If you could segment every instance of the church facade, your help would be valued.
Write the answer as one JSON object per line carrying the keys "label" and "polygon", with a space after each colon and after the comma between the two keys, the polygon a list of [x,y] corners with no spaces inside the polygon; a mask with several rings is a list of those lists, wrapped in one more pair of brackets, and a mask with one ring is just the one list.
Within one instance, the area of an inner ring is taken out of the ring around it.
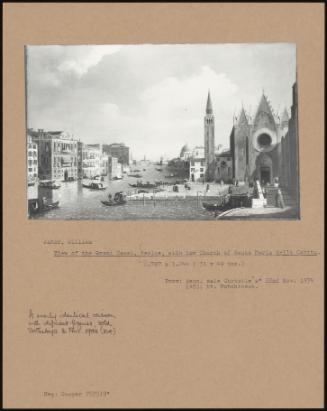
{"label": "church facade", "polygon": [[288,130],[288,123],[289,119],[286,109],[283,114],[281,120],[275,115],[265,94],[263,94],[253,120],[247,116],[243,108],[238,118],[234,119],[234,125],[230,137],[230,146],[233,162],[233,178],[238,181],[250,181],[259,180],[262,185],[270,184],[280,179],[282,172],[282,149],[281,142]]}
{"label": "church facade", "polygon": [[293,100],[290,118],[285,108],[280,118],[275,114],[266,95],[263,93],[254,117],[252,118],[242,109],[238,117],[234,117],[232,130],[230,136],[230,149],[218,155],[215,149],[215,137],[214,118],[211,99],[209,91],[204,120],[204,138],[206,173],[206,181],[224,181],[228,183],[235,181],[253,183],[256,179],[263,185],[279,182],[279,184],[289,189],[298,199],[299,187],[298,133],[297,94],[297,82],[293,86]]}

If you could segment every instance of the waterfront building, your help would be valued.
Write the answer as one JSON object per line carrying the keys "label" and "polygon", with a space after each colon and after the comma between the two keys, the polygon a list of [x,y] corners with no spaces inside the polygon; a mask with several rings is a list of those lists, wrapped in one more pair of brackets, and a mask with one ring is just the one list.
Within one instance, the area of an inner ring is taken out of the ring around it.
{"label": "waterfront building", "polygon": [[127,146],[123,143],[114,143],[112,144],[103,144],[103,152],[109,155],[118,159],[118,162],[124,165],[129,165],[130,163],[130,150],[128,146]]}
{"label": "waterfront building", "polygon": [[233,179],[232,173],[233,165],[231,151],[228,149],[226,151],[226,149],[221,152],[216,154],[216,158],[215,181],[219,182],[223,182],[228,184],[232,183],[232,179]]}
{"label": "waterfront building", "polygon": [[27,135],[27,173],[28,183],[31,183],[36,181],[38,176],[38,150],[37,143],[33,142],[31,135]]}
{"label": "waterfront building", "polygon": [[78,179],[82,179],[83,177],[83,148],[84,144],[80,141],[78,141],[77,144],[77,173]]}
{"label": "waterfront building", "polygon": [[28,134],[37,145],[38,149],[38,175],[40,180],[65,180],[65,181],[77,179],[77,142],[69,133],[62,131],[44,131],[42,128],[36,131],[32,129],[28,129]]}
{"label": "waterfront building", "polygon": [[202,182],[207,179],[206,178],[206,164],[205,151],[205,147],[200,146],[196,146],[192,151],[189,159],[190,167],[189,169],[190,171],[189,177],[190,181],[195,182],[201,181]]}
{"label": "waterfront building", "polygon": [[109,171],[109,156],[105,154],[101,154],[100,159],[100,175],[103,176],[107,176]]}
{"label": "waterfront building", "polygon": [[116,178],[118,177],[119,179],[122,175],[122,165],[118,162],[118,158],[112,156],[108,156],[108,174],[110,179]]}
{"label": "waterfront building", "polygon": [[101,144],[85,144],[83,148],[82,155],[83,159],[82,162],[83,174],[83,178],[88,178],[90,179],[100,175],[101,173],[101,164],[102,148]]}

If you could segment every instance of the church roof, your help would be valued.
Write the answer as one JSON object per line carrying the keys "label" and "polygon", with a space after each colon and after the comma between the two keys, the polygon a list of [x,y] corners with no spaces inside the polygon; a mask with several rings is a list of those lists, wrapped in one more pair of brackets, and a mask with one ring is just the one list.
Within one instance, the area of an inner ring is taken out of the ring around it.
{"label": "church roof", "polygon": [[182,148],[180,153],[180,157],[183,157],[185,153],[190,151],[190,149],[188,145],[186,143]]}
{"label": "church roof", "polygon": [[212,104],[211,100],[210,91],[208,93],[207,101],[206,110],[206,114],[211,114],[213,113]]}
{"label": "church roof", "polygon": [[265,94],[263,93],[257,110],[256,115],[260,112],[264,112],[272,116],[273,117],[272,109],[271,108],[267,98]]}
{"label": "church roof", "polygon": [[241,112],[238,119],[238,124],[246,123],[247,125],[248,121],[244,108],[242,106]]}
{"label": "church roof", "polygon": [[281,122],[288,122],[289,120],[289,116],[287,111],[286,108],[285,108],[282,114],[281,118]]}

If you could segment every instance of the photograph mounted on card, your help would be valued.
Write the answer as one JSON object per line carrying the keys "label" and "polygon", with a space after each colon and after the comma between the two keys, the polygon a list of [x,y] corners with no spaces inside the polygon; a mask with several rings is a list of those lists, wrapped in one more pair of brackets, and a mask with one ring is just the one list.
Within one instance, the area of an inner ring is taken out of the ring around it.
{"label": "photograph mounted on card", "polygon": [[225,44],[64,45],[25,46],[27,119],[26,141],[27,153],[27,214],[30,219],[86,220],[242,220],[300,219],[298,96],[296,61],[296,45],[291,43]]}

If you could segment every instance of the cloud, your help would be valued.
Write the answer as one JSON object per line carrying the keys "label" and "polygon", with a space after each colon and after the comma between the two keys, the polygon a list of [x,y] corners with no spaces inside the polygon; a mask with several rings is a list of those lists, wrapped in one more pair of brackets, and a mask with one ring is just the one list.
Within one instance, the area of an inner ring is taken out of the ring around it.
{"label": "cloud", "polygon": [[289,107],[291,103],[291,88],[295,78],[295,48],[288,45],[275,44],[269,45],[194,45],[54,46],[28,46],[28,77],[28,127],[67,130],[83,141],[89,143],[124,142],[129,145],[134,156],[140,159],[145,153],[148,158],[158,159],[160,155],[177,156],[183,144],[187,142],[189,146],[202,145],[204,140],[203,125],[208,89],[210,89],[215,119],[216,143],[228,147],[234,112],[238,113],[243,101],[245,109],[251,108],[252,113],[256,109],[263,87],[270,98],[275,109],[284,104]]}
{"label": "cloud", "polygon": [[139,99],[147,105],[151,116],[153,115],[162,116],[169,116],[180,115],[189,117],[197,112],[198,114],[203,112],[204,108],[204,100],[209,89],[211,90],[211,95],[215,97],[215,104],[226,103],[226,99],[230,99],[238,90],[237,85],[232,82],[225,73],[218,73],[209,66],[202,66],[199,72],[185,78],[181,79],[174,77],[168,77],[144,91]]}
{"label": "cloud", "polygon": [[[147,145],[146,149],[152,153],[159,152],[159,147],[173,156],[177,155],[182,145],[187,142],[191,145],[203,145],[203,118],[205,111],[208,89],[210,88],[214,109],[218,121],[223,127],[223,137],[228,137],[232,118],[227,113],[227,124],[223,125],[220,116],[226,117],[226,112],[233,110],[234,99],[239,87],[229,79],[226,73],[219,73],[209,66],[202,66],[195,74],[182,78],[169,76],[145,90],[140,96],[140,100],[143,106],[143,112],[140,116],[142,123],[143,139]],[[216,137],[221,139],[221,135]]]}
{"label": "cloud", "polygon": [[110,55],[116,53],[121,49],[121,45],[104,45],[100,46],[74,46],[69,54],[69,57],[62,61],[58,68],[59,72],[73,72],[80,77],[87,73],[90,68],[95,66],[102,60],[104,56]]}

